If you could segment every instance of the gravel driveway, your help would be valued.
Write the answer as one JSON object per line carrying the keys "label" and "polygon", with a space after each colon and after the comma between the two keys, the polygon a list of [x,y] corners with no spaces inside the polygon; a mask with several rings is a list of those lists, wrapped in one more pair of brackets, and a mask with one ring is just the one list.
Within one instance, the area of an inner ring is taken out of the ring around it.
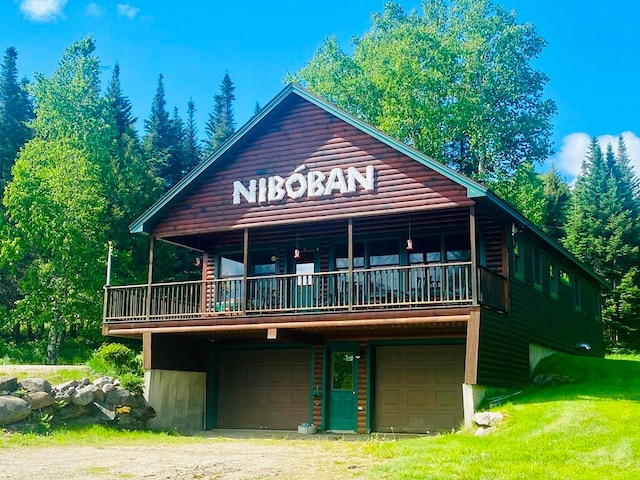
{"label": "gravel driveway", "polygon": [[375,461],[362,453],[363,445],[351,442],[319,437],[306,440],[251,438],[235,438],[207,436],[197,440],[187,439],[184,443],[172,441],[170,445],[152,444],[113,445],[113,441],[107,446],[60,445],[39,447],[27,446],[0,448],[0,479],[23,480],[60,479],[69,480],[129,478],[134,479],[296,479],[365,479],[369,468]]}

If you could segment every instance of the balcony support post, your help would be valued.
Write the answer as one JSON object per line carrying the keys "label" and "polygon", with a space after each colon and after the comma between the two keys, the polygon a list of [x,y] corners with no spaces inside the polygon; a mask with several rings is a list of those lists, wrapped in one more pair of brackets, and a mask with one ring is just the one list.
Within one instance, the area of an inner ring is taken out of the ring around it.
{"label": "balcony support post", "polygon": [[147,286],[147,292],[145,304],[145,316],[147,321],[149,321],[151,314],[152,293],[153,273],[154,256],[155,246],[155,237],[150,236],[149,249],[148,277]]}
{"label": "balcony support post", "polygon": [[348,280],[349,278],[348,287],[348,310],[351,311],[353,310],[354,277],[353,272],[353,219],[349,217],[348,222],[348,236],[347,240],[348,260]]}
{"label": "balcony support post", "polygon": [[243,279],[242,300],[241,309],[243,314],[245,314],[247,308],[248,292],[247,277],[248,279],[249,247],[249,231],[246,227],[243,232]]}
{"label": "balcony support post", "polygon": [[478,305],[479,291],[480,286],[478,280],[479,276],[478,275],[477,248],[477,237],[476,218],[475,205],[470,205],[470,213],[469,222],[471,258],[471,279],[472,305]]}

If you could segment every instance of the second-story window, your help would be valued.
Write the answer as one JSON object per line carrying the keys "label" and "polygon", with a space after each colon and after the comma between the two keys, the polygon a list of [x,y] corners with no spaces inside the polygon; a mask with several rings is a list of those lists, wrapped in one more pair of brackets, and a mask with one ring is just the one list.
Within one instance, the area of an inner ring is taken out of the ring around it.
{"label": "second-story window", "polygon": [[581,299],[580,282],[578,277],[575,277],[574,280],[573,284],[574,300],[575,309],[579,311],[581,310]]}
{"label": "second-story window", "polygon": [[533,251],[533,270],[534,286],[538,288],[538,289],[542,289],[542,264],[540,250],[536,248]]}
{"label": "second-story window", "polygon": [[556,264],[551,261],[549,265],[550,289],[550,294],[553,299],[558,299],[558,279],[559,275],[558,272],[558,268]]}
{"label": "second-story window", "polygon": [[524,279],[524,266],[523,251],[521,242],[517,240],[514,240],[513,251],[514,260],[513,264],[514,276],[522,280]]}

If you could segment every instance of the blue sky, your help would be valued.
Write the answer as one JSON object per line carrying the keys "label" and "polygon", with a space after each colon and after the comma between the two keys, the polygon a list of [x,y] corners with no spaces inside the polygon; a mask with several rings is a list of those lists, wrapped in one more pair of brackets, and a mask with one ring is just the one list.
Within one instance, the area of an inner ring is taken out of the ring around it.
{"label": "blue sky", "polygon": [[[236,118],[240,126],[250,117],[256,102],[265,105],[283,86],[282,79],[285,73],[299,69],[310,59],[325,37],[335,35],[345,48],[349,48],[351,37],[369,30],[371,11],[382,11],[383,1],[340,1],[304,2],[284,0],[276,2],[241,0],[232,1],[196,0],[183,3],[141,0],[106,1],[102,0],[3,0],[0,9],[0,49],[15,45],[19,53],[18,66],[20,74],[32,78],[35,71],[50,76],[66,46],[88,34],[94,35],[106,80],[115,61],[120,63],[123,88],[133,103],[136,115],[142,119],[147,117],[159,73],[164,74],[168,106],[177,107],[183,116],[190,96],[195,100],[201,135],[206,117],[224,73],[229,73],[236,87]],[[637,20],[640,16],[640,4],[630,0],[610,0],[605,3],[586,0],[493,0],[505,8],[517,10],[519,22],[532,22],[549,44],[534,65],[550,78],[546,94],[558,104],[558,114],[554,120],[554,144],[557,152],[552,159],[569,180],[577,173],[591,136],[597,136],[604,144],[623,133],[637,172],[640,172],[640,96],[637,88],[640,71],[640,31]],[[420,1],[400,0],[406,10],[420,7]]]}

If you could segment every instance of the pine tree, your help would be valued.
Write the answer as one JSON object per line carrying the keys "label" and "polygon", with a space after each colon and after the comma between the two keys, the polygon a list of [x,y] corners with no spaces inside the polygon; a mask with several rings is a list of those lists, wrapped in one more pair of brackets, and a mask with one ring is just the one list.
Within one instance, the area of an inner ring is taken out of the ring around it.
{"label": "pine tree", "polygon": [[567,215],[571,199],[571,193],[568,185],[560,176],[558,171],[553,164],[550,170],[540,176],[543,186],[543,190],[545,201],[542,228],[550,237],[558,241],[565,236],[565,225],[567,221]]}
{"label": "pine tree", "polygon": [[169,157],[169,164],[167,169],[165,178],[168,187],[174,186],[177,182],[181,180],[185,173],[186,158],[185,143],[186,136],[185,125],[179,115],[178,108],[174,107],[172,117],[170,121],[170,136]]}
{"label": "pine tree", "polygon": [[169,189],[182,175],[181,158],[177,144],[179,135],[179,130],[175,118],[171,118],[167,110],[163,75],[160,73],[155,95],[152,104],[149,118],[144,121],[146,134],[143,140],[143,145],[150,168],[159,177],[163,180],[165,190]]}
{"label": "pine tree", "polygon": [[27,123],[33,118],[34,113],[32,103],[26,89],[27,81],[18,82],[17,59],[18,55],[17,51],[13,46],[6,49],[2,65],[0,67],[0,197],[6,183],[11,179],[11,170],[19,150],[33,135]]}
{"label": "pine tree", "polygon": [[235,131],[235,122],[233,110],[234,95],[235,87],[228,73],[226,73],[220,85],[220,93],[215,95],[214,100],[214,109],[209,115],[205,130],[208,136],[205,149],[205,153],[209,155],[219,148],[224,142],[232,136]]}
{"label": "pine tree", "polygon": [[631,193],[636,180],[629,166],[624,147],[618,160],[609,145],[604,156],[597,140],[593,139],[587,157],[584,162],[574,190],[572,207],[570,211],[565,244],[578,258],[590,265],[610,283],[613,289],[604,295],[603,319],[610,347],[628,347],[638,341],[638,318],[627,316],[624,312],[635,311],[639,305],[627,305],[629,301],[640,301],[640,294],[634,291],[640,279],[636,270],[640,256],[640,222],[636,200]]}
{"label": "pine tree", "polygon": [[254,108],[253,116],[255,117],[261,110],[262,108],[258,102],[256,102]]}
{"label": "pine tree", "polygon": [[202,154],[202,148],[198,137],[198,133],[195,118],[195,113],[196,109],[193,100],[189,99],[187,106],[187,119],[185,129],[184,148],[185,162],[183,168],[183,174],[187,173],[193,169],[200,162]]}
{"label": "pine tree", "polygon": [[105,93],[105,97],[112,112],[119,136],[123,134],[129,129],[133,129],[134,125],[137,120],[132,113],[132,105],[129,99],[123,94],[120,79],[120,68],[117,61],[114,66],[112,76]]}

